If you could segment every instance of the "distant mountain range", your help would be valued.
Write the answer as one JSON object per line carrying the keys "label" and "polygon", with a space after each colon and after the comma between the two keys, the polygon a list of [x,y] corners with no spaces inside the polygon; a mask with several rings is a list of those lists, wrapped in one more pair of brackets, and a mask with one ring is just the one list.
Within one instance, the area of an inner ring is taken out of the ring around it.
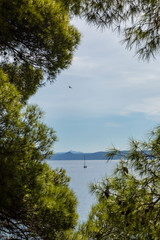
{"label": "distant mountain range", "polygon": [[[97,152],[93,153],[85,153],[81,152],[69,151],[70,152],[58,153],[57,153],[51,157],[51,160],[83,160],[85,158],[87,160],[101,160],[106,159],[105,154],[106,156],[106,152],[102,151]],[[113,159],[115,160],[120,158],[117,154]],[[126,153],[126,151],[121,151],[124,153]]]}

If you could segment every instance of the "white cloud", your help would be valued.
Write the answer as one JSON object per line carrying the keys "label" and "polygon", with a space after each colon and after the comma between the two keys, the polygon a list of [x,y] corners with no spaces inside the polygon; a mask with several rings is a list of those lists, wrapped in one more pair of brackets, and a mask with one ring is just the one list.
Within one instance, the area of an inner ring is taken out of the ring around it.
{"label": "white cloud", "polygon": [[144,113],[150,116],[160,116],[160,97],[154,97],[146,99],[145,99],[140,103],[133,104],[128,106],[128,111],[133,112],[137,112]]}
{"label": "white cloud", "polygon": [[105,125],[107,128],[121,128],[122,126],[123,125],[115,122],[106,122]]}
{"label": "white cloud", "polygon": [[[112,142],[117,145],[125,147],[129,136],[140,137],[145,133],[159,120],[160,112],[160,57],[155,61],[150,61],[149,63],[139,62],[136,57],[134,59],[134,52],[129,52],[120,43],[120,38],[117,37],[116,34],[109,31],[97,31],[95,27],[88,27],[86,23],[76,20],[75,23],[82,34],[82,40],[80,45],[74,56],[72,65],[58,76],[57,80],[51,85],[49,84],[38,91],[35,96],[29,101],[38,104],[46,113],[45,120],[49,125],[54,127],[60,140],[58,144],[60,152],[69,149],[86,149],[101,150]],[[72,89],[68,88],[72,85]]]}
{"label": "white cloud", "polygon": [[[51,87],[50,85],[39,90],[35,97],[30,100],[39,104],[44,110],[48,118],[52,117],[56,118],[73,116],[82,117],[90,117],[110,115],[112,114],[121,115],[129,114],[133,112],[142,112],[148,115],[159,114],[159,106],[160,102],[159,98],[160,80],[160,71],[159,67],[160,59],[155,62],[153,60],[149,63],[138,62],[136,58],[133,58],[133,52],[128,52],[119,42],[120,39],[115,34],[108,31],[101,32],[96,30],[86,25],[86,23],[76,20],[75,23],[82,32],[83,30],[83,36],[81,44],[73,59],[73,63],[71,67],[60,75],[55,83]],[[71,85],[72,89],[67,88]]]}

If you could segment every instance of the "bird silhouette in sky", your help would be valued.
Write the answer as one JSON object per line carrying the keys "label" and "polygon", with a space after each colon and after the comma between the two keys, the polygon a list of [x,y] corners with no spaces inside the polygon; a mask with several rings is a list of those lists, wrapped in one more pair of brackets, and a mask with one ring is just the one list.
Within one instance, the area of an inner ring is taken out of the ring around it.
{"label": "bird silhouette in sky", "polygon": [[72,87],[70,86],[68,87],[72,89]]}

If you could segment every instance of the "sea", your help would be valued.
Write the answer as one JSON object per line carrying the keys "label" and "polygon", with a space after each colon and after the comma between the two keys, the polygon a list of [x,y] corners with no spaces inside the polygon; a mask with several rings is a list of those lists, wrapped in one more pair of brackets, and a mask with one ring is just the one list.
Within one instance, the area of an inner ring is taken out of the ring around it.
{"label": "sea", "polygon": [[96,203],[96,198],[93,193],[92,195],[90,192],[89,185],[91,183],[96,183],[102,181],[103,178],[108,177],[112,175],[117,164],[118,164],[119,160],[112,160],[108,162],[105,160],[90,160],[86,161],[87,168],[84,168],[84,161],[82,160],[47,160],[47,162],[50,166],[52,169],[59,168],[64,168],[66,171],[67,176],[71,177],[70,183],[70,187],[74,192],[78,200],[78,206],[77,211],[79,215],[79,223],[86,221],[92,205]]}

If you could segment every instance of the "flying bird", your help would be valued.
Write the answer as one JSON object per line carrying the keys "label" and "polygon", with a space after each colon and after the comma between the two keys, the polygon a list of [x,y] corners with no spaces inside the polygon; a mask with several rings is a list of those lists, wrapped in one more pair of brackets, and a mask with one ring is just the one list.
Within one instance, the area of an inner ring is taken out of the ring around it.
{"label": "flying bird", "polygon": [[69,88],[72,88],[70,85]]}

